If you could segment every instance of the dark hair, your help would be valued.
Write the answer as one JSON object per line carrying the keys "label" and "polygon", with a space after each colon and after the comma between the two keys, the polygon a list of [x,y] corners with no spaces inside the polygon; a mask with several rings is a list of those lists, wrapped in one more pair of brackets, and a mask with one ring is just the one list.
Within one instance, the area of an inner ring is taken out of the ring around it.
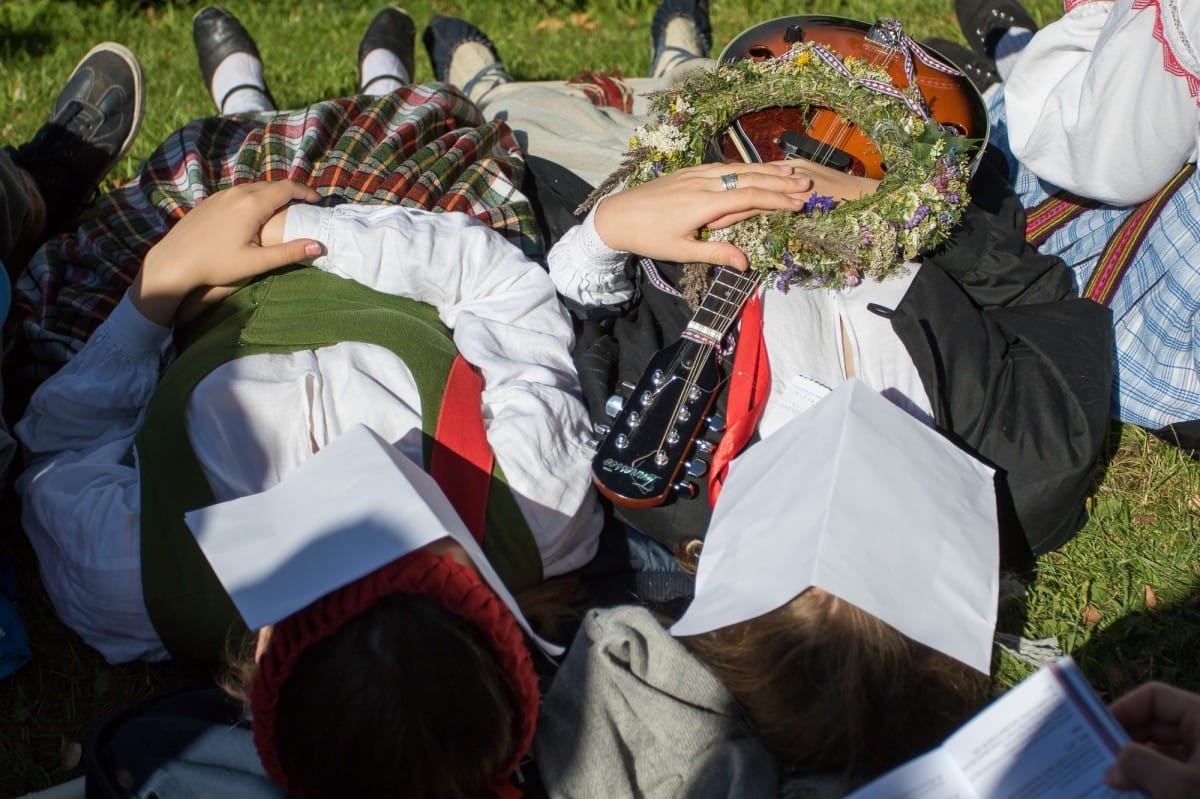
{"label": "dark hair", "polygon": [[348,621],[335,633],[309,647],[299,659],[279,695],[276,725],[279,757],[287,774],[316,797],[420,796],[435,799],[480,796],[513,753],[514,710],[505,675],[482,634],[470,623],[425,597],[394,593]]}
{"label": "dark hair", "polygon": [[874,616],[830,594],[811,588],[781,607],[755,619],[681,640],[724,684],[740,705],[750,725],[785,768],[798,773],[840,773],[853,779],[874,776],[928,750],[978,710],[985,697],[986,677],[944,654],[909,639]]}

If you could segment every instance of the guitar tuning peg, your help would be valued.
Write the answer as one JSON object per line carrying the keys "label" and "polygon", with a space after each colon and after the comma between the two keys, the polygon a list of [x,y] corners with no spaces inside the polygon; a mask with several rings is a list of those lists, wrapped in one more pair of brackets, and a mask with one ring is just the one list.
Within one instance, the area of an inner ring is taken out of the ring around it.
{"label": "guitar tuning peg", "polygon": [[726,426],[725,420],[719,416],[714,415],[707,417],[706,422],[708,430],[716,433],[720,433],[724,431]]}
{"label": "guitar tuning peg", "polygon": [[689,475],[693,477],[699,477],[705,475],[708,469],[708,465],[705,461],[695,458],[685,462],[685,467]]}
{"label": "guitar tuning peg", "polygon": [[634,383],[627,381],[621,381],[619,386],[625,393],[625,395],[630,395],[635,390],[636,386]]}
{"label": "guitar tuning peg", "polygon": [[600,438],[607,436],[611,431],[611,426],[606,424],[596,423],[593,427],[593,432]]}
{"label": "guitar tuning peg", "polygon": [[715,444],[705,439],[697,439],[694,443],[695,449],[702,454],[710,454],[715,450],[716,446]]}
{"label": "guitar tuning peg", "polygon": [[606,415],[611,419],[615,419],[624,407],[625,402],[625,398],[618,394],[613,394],[606,400],[605,409]]}
{"label": "guitar tuning peg", "polygon": [[686,481],[682,481],[672,485],[672,489],[676,492],[677,495],[684,499],[694,499],[698,491],[696,484]]}

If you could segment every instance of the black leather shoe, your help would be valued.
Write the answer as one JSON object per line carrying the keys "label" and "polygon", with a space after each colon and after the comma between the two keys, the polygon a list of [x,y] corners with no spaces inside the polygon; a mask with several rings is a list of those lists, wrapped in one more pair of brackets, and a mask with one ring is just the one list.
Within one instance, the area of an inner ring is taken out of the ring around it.
{"label": "black leather shoe", "polygon": [[393,5],[379,12],[367,27],[358,50],[358,59],[360,79],[363,74],[362,67],[364,59],[373,50],[382,49],[393,53],[404,67],[408,77],[404,79],[398,75],[375,75],[360,86],[360,92],[367,93],[370,84],[376,80],[387,78],[402,84],[413,83],[415,76],[414,70],[415,26],[412,19],[406,11]]}
{"label": "black leather shoe", "polygon": [[689,54],[708,57],[711,51],[712,37],[708,0],[662,0],[656,10],[651,25],[652,55],[652,72],[667,49],[664,40],[667,26],[672,20],[683,17],[692,21],[699,39],[700,52]]}
{"label": "black leather shoe", "polygon": [[141,66],[134,54],[122,45],[107,41],[91,49],[74,69],[55,102],[50,116],[30,141],[14,149],[8,148],[14,163],[33,178],[46,207],[45,236],[63,232],[74,225],[82,209],[91,199],[103,179],[120,158],[128,152],[139,130],[144,110],[145,92]]}
{"label": "black leather shoe", "polygon": [[955,9],[958,22],[966,40],[974,52],[988,59],[994,59],[996,45],[1000,38],[1012,27],[1016,27],[1034,31],[1038,30],[1038,26],[1026,9],[1016,0],[956,0]]}
{"label": "black leather shoe", "polygon": [[247,83],[232,87],[220,97],[216,97],[212,90],[212,82],[214,74],[221,62],[234,53],[246,53],[261,62],[261,56],[252,38],[237,18],[227,10],[219,6],[206,6],[196,13],[193,19],[193,37],[204,81],[217,106],[219,112],[223,113],[225,102],[234,93],[243,89],[254,89],[263,93],[274,107],[275,102],[266,84]]}
{"label": "black leather shoe", "polygon": [[477,27],[459,18],[442,15],[436,15],[429,23],[423,34],[423,43],[430,59],[437,81],[448,82],[454,51],[461,45],[467,42],[476,42],[485,46],[495,59],[495,67],[503,72],[503,65],[495,46],[487,36]]}
{"label": "black leather shoe", "polygon": [[1000,82],[994,60],[980,56],[961,44],[950,40],[938,38],[927,38],[920,43],[946,60],[963,72],[981,94],[990,86]]}

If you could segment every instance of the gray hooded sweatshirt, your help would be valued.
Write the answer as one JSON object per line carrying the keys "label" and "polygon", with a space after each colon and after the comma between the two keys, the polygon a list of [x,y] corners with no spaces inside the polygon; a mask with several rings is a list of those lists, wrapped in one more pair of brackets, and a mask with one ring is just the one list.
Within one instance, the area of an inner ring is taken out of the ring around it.
{"label": "gray hooded sweatshirt", "polygon": [[793,780],[781,787],[778,765],[745,725],[734,700],[721,683],[677,641],[644,607],[628,606],[590,611],[542,703],[535,746],[536,757],[548,794],[556,799],[621,799],[628,797],[659,799],[776,799],[781,796],[815,799],[840,796],[844,788],[840,781],[820,778]]}

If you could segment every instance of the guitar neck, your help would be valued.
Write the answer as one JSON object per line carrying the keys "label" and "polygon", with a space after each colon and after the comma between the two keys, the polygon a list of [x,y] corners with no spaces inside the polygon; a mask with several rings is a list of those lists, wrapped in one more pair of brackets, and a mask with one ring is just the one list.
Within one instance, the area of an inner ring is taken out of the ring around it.
{"label": "guitar neck", "polygon": [[756,288],[758,282],[756,275],[718,266],[711,286],[684,332],[683,336],[699,343],[715,346],[726,334],[746,301]]}

